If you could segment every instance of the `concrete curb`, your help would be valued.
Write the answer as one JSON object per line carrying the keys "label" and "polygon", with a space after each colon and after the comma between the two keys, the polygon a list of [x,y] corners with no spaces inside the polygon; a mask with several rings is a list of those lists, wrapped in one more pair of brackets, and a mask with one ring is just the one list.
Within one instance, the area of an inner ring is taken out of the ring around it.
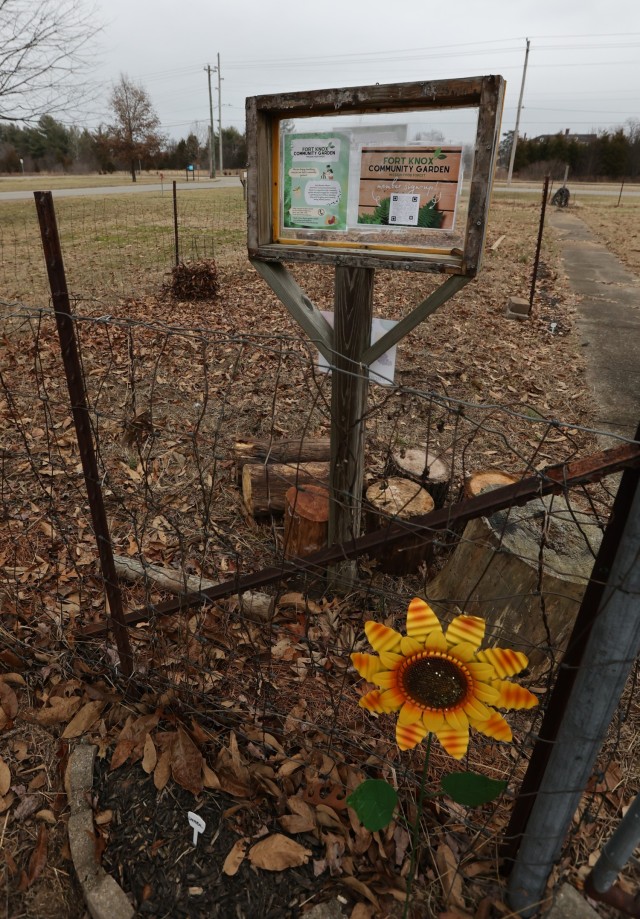
{"label": "concrete curb", "polygon": [[94,763],[97,750],[96,746],[80,743],[72,750],[65,775],[65,785],[71,812],[68,824],[68,836],[73,864],[82,889],[88,909],[93,919],[132,919],[135,912],[125,893],[117,883],[95,860],[93,811],[91,805]]}
{"label": "concrete curb", "polygon": [[586,901],[575,888],[565,882],[561,886],[555,894],[551,908],[543,914],[543,919],[599,919],[599,914]]}

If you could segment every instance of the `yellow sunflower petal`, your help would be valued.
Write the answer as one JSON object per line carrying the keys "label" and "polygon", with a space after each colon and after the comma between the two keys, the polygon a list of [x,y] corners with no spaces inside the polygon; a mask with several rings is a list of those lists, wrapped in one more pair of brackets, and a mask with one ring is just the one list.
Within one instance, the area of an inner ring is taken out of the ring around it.
{"label": "yellow sunflower petal", "polygon": [[385,711],[381,704],[381,693],[379,689],[374,689],[363,695],[359,700],[359,706],[373,713],[381,713]]}
{"label": "yellow sunflower petal", "polygon": [[379,655],[380,660],[386,669],[395,669],[400,662],[404,659],[402,654],[388,651],[381,651]]}
{"label": "yellow sunflower petal", "polygon": [[351,660],[356,671],[366,680],[371,682],[373,676],[383,668],[381,661],[377,656],[361,653],[351,653]]}
{"label": "yellow sunflower petal", "polygon": [[427,603],[419,598],[413,598],[409,604],[408,608],[406,624],[407,635],[422,641],[427,635],[435,630],[442,631],[439,620],[434,612]]}
{"label": "yellow sunflower petal", "polygon": [[414,724],[421,720],[423,712],[422,708],[410,702],[405,702],[399,712],[398,723],[404,726]]}
{"label": "yellow sunflower petal", "polygon": [[468,719],[462,708],[458,708],[458,709],[445,712],[445,719],[447,726],[456,730],[462,730],[468,728]]}
{"label": "yellow sunflower petal", "polygon": [[419,652],[424,650],[424,643],[412,637],[404,636],[401,640],[401,651],[403,656],[407,657],[411,656]]}
{"label": "yellow sunflower petal", "polygon": [[408,725],[404,725],[398,722],[396,726],[396,741],[401,750],[407,750],[413,748],[424,739],[427,733],[426,728],[419,722]]}
{"label": "yellow sunflower petal", "polygon": [[439,629],[431,632],[427,635],[424,642],[424,646],[426,650],[435,650],[447,652],[449,649],[443,632]]}
{"label": "yellow sunflower petal", "polygon": [[386,689],[395,688],[397,684],[397,674],[395,671],[383,670],[373,675],[372,682],[381,689]]}
{"label": "yellow sunflower petal", "polygon": [[449,644],[454,645],[467,642],[473,645],[474,650],[477,650],[480,646],[484,637],[485,629],[485,620],[479,617],[464,615],[460,615],[453,620],[446,631],[446,637]]}
{"label": "yellow sunflower petal", "polygon": [[491,704],[499,708],[512,709],[527,709],[535,707],[538,703],[537,697],[527,689],[519,685],[506,680],[494,681],[492,685],[498,692],[498,698]]}
{"label": "yellow sunflower petal", "polygon": [[477,652],[477,659],[482,662],[487,662],[493,666],[497,675],[501,679],[515,675],[519,673],[528,666],[528,660],[525,654],[511,649],[493,648],[489,648]]}
{"label": "yellow sunflower petal", "polygon": [[475,698],[481,702],[487,703],[491,705],[500,707],[497,701],[499,697],[499,693],[497,688],[495,688],[495,682],[491,684],[485,683],[478,681],[475,685],[473,693]]}
{"label": "yellow sunflower petal", "polygon": [[476,653],[476,648],[471,642],[462,642],[449,648],[449,654],[456,658],[464,663],[470,662]]}
{"label": "yellow sunflower petal", "polygon": [[475,729],[482,733],[499,741],[508,742],[512,741],[512,733],[510,727],[501,714],[497,712],[493,712],[489,719],[474,724]]}
{"label": "yellow sunflower petal", "polygon": [[383,690],[380,694],[380,704],[384,712],[388,713],[398,711],[405,702],[405,695],[393,688],[387,690]]}
{"label": "yellow sunflower petal", "polygon": [[377,651],[392,651],[399,647],[402,636],[394,630],[376,621],[370,620],[365,623],[365,632],[372,647]]}
{"label": "yellow sunflower petal", "polygon": [[457,730],[452,728],[446,728],[436,731],[436,736],[448,754],[457,759],[461,759],[465,754],[467,750],[469,741],[469,732],[467,728]]}
{"label": "yellow sunflower petal", "polygon": [[445,724],[445,720],[442,712],[425,711],[422,717],[423,723],[427,731],[434,733],[444,728]]}
{"label": "yellow sunflower petal", "polygon": [[479,663],[474,661],[465,662],[467,668],[474,678],[474,679],[486,682],[496,678],[496,674],[494,668],[488,663]]}
{"label": "yellow sunflower petal", "polygon": [[[463,704],[463,708],[468,717],[471,724],[475,726],[477,722],[480,722],[488,720],[492,713],[490,709],[476,698],[472,697]],[[378,683],[378,676],[376,676],[375,682]]]}

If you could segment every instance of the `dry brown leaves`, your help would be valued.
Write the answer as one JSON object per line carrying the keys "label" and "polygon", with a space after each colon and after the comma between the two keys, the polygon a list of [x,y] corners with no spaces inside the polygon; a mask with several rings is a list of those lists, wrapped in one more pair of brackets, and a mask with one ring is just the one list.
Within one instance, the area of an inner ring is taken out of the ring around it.
{"label": "dry brown leaves", "polygon": [[218,268],[214,259],[205,259],[197,261],[182,261],[171,269],[171,280],[167,283],[166,288],[175,299],[188,301],[201,300],[213,300],[217,296],[219,288]]}

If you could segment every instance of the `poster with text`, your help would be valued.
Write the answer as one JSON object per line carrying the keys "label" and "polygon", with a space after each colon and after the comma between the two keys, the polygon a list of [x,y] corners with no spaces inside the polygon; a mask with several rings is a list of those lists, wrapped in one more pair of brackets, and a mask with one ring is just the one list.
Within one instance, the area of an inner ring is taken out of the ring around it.
{"label": "poster with text", "polygon": [[283,227],[338,231],[346,231],[349,163],[349,137],[337,133],[310,133],[306,134],[284,134]]}
{"label": "poster with text", "polygon": [[415,227],[434,230],[450,230],[454,226],[462,169],[462,147],[419,146],[412,147],[364,146],[361,155],[358,209],[358,224],[402,228]]}

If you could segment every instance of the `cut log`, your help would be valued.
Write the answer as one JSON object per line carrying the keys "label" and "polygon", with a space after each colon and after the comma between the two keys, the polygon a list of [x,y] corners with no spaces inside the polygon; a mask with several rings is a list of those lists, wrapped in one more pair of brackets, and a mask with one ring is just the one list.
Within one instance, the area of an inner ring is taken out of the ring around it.
{"label": "cut log", "polygon": [[327,485],[329,477],[329,462],[323,463],[277,464],[246,463],[242,471],[242,493],[246,509],[254,516],[284,513],[286,492],[290,487],[312,484]]}
{"label": "cut log", "polygon": [[472,473],[465,478],[464,487],[464,493],[466,498],[475,497],[490,489],[501,487],[512,484],[518,481],[518,477],[498,469],[491,468]]}
{"label": "cut log", "polygon": [[392,453],[392,463],[393,469],[399,477],[410,479],[425,488],[433,498],[435,507],[439,508],[444,505],[449,489],[451,477],[450,469],[443,460],[428,452],[423,448],[402,448]]}
{"label": "cut log", "polygon": [[286,558],[304,558],[327,545],[329,510],[329,490],[323,486],[306,485],[299,487],[293,486],[287,490],[285,497],[284,552]]}
{"label": "cut log", "polygon": [[190,575],[182,571],[148,563],[144,563],[137,559],[115,555],[114,560],[117,576],[134,583],[146,579],[162,590],[179,595],[197,594],[203,590],[216,586],[219,582],[198,576]]}
{"label": "cut log", "polygon": [[274,609],[274,598],[264,593],[256,591],[247,591],[238,596],[234,597],[232,603],[234,608],[238,608],[247,619],[256,622],[265,622],[273,619]]}
{"label": "cut log", "polygon": [[240,482],[243,464],[252,462],[295,464],[309,462],[330,462],[330,437],[300,440],[258,440],[249,438],[236,441],[233,450],[233,454],[238,478]]}
{"label": "cut log", "polygon": [[[434,501],[430,494],[423,488],[412,480],[392,477],[372,485],[366,490],[365,518],[368,531],[376,530],[393,521],[403,520],[412,516],[429,513],[434,509]],[[417,535],[408,530],[408,536],[389,550],[378,557],[379,569],[389,574],[400,575],[416,572],[421,564],[432,556],[432,541],[426,534]]]}
{"label": "cut log", "polygon": [[[137,559],[115,555],[114,560],[117,576],[131,582],[138,582],[146,579],[160,589],[173,594],[186,596],[200,593],[204,589],[215,587],[219,582],[188,574],[184,572],[149,563],[144,563]],[[265,622],[273,616],[273,598],[265,593],[254,591],[246,591],[231,602],[250,620]]]}
{"label": "cut log", "polygon": [[483,617],[487,623],[486,645],[513,647],[526,653],[534,671],[550,662],[550,652],[556,655],[564,649],[589,578],[602,533],[595,516],[577,510],[560,497],[548,497],[468,522],[459,543],[444,567],[426,587],[427,600],[449,620],[458,608],[466,613]]}

